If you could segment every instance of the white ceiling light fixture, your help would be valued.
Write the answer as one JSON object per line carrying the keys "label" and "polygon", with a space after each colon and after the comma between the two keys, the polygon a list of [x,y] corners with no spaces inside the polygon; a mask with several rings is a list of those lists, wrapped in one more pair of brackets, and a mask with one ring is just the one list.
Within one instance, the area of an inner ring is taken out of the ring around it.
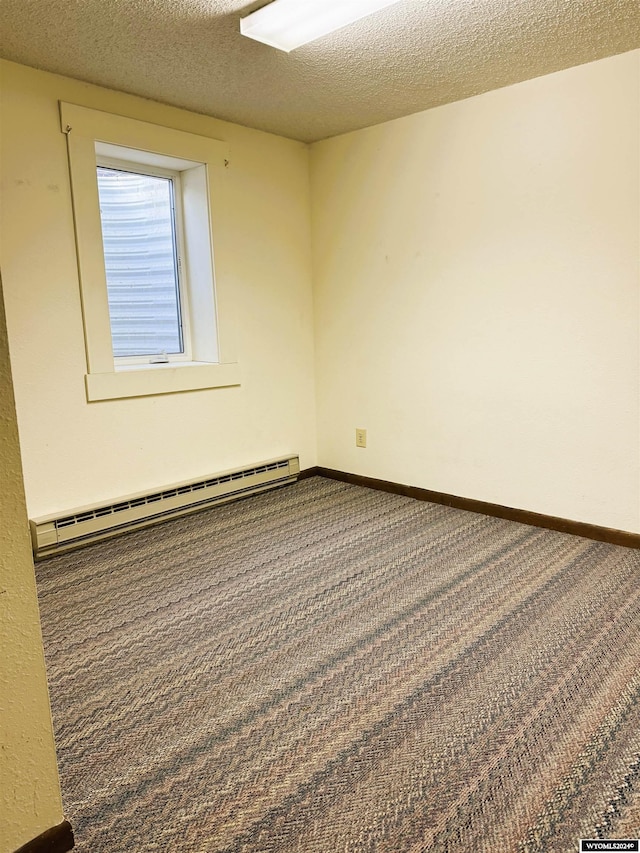
{"label": "white ceiling light fixture", "polygon": [[243,35],[271,46],[283,51],[289,52],[305,44],[344,27],[379,10],[395,4],[401,0],[272,0],[274,1],[240,20],[240,30]]}

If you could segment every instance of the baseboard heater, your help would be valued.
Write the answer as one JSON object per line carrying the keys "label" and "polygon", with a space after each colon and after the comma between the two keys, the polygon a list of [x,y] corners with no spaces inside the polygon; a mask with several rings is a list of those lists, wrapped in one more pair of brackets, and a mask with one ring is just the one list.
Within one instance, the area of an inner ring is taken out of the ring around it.
{"label": "baseboard heater", "polygon": [[150,493],[139,493],[122,498],[112,503],[87,506],[59,515],[50,515],[30,520],[30,525],[34,555],[38,559],[92,542],[241,497],[257,493],[295,481],[300,471],[298,456],[293,455],[209,476],[205,478],[171,485]]}

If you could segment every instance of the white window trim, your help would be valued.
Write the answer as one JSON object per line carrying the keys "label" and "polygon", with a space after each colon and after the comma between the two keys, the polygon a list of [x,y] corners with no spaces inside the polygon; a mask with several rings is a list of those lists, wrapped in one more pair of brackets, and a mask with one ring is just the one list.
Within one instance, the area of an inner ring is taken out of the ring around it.
{"label": "white window trim", "polygon": [[[151,395],[240,385],[240,369],[234,356],[232,299],[223,277],[214,279],[213,261],[217,234],[224,208],[225,165],[228,161],[227,148],[223,142],[169,128],[61,102],[61,131],[67,135],[87,364],[86,391],[88,401]],[[148,165],[184,169],[182,175],[192,212],[193,233],[186,235],[187,248],[199,261],[192,265],[198,274],[208,276],[209,287],[199,287],[204,304],[192,306],[192,362],[115,366],[112,348],[96,172],[96,157],[117,156],[119,147],[127,149],[127,160]]]}

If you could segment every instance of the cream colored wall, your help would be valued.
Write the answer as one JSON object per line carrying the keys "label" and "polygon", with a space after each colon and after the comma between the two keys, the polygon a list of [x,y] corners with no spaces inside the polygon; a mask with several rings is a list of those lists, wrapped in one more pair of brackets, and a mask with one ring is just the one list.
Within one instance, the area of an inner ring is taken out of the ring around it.
{"label": "cream colored wall", "polygon": [[0,662],[0,853],[9,853],[63,820],[50,713],[33,564],[28,529],[11,373],[8,350],[2,293],[0,288],[0,470],[3,474],[0,493]]}
{"label": "cream colored wall", "polygon": [[[311,149],[319,463],[324,466],[634,532],[640,531],[639,306],[639,50],[316,144]],[[368,428],[368,449],[355,449],[355,427]]]}
{"label": "cream colored wall", "polygon": [[[308,149],[302,144],[3,61],[2,175],[3,179],[3,265],[9,335],[29,514],[37,516],[273,457],[299,451],[302,467],[316,465],[316,450],[309,202]],[[229,144],[230,164],[226,176],[229,203],[225,221],[225,255],[216,258],[218,274],[230,281],[241,322],[235,328],[237,357],[244,377],[240,388],[226,388],[87,404],[84,391],[85,357],[65,138],[59,127],[58,99],[220,139]]]}
{"label": "cream colored wall", "polygon": [[[319,454],[316,458],[309,209],[308,150],[297,143],[9,63],[3,63],[3,117],[4,271],[8,320],[29,513],[37,516],[298,449],[303,467],[323,465],[627,530],[640,530],[638,400],[638,50],[331,140],[312,146],[312,226]],[[85,362],[64,136],[58,127],[58,98],[222,139],[231,147],[229,232],[234,250],[221,272],[232,277],[244,320],[238,329],[238,352],[244,376],[243,387],[86,404],[83,385]],[[368,449],[355,449],[354,427],[368,428]]]}

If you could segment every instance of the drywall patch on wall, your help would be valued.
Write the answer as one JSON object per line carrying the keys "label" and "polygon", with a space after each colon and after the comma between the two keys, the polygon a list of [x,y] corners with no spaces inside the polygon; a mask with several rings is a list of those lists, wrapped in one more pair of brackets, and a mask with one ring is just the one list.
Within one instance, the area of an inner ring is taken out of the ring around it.
{"label": "drywall patch on wall", "polygon": [[[319,461],[322,466],[631,532],[640,532],[639,165],[640,50],[632,52],[316,144],[311,148]],[[367,427],[367,450],[355,449],[354,428]]]}
{"label": "drywall patch on wall", "polygon": [[0,497],[0,678],[0,730],[3,734],[0,752],[0,813],[2,817],[2,833],[0,837],[0,853],[10,853],[63,819],[47,687],[34,572],[27,521],[15,409],[2,294],[0,287],[0,466],[2,485]]}

